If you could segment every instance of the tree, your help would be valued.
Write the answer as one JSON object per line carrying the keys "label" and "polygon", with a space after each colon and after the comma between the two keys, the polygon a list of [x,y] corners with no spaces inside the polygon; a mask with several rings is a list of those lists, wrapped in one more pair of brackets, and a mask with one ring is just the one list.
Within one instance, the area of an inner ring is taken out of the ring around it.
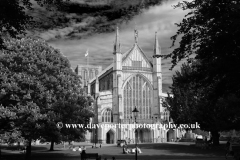
{"label": "tree", "polygon": [[217,91],[215,86],[220,82],[216,81],[213,81],[212,84],[207,87],[200,84],[197,80],[204,76],[197,70],[199,63],[194,62],[190,65],[184,64],[181,68],[181,72],[176,72],[176,74],[173,78],[173,84],[171,88],[172,93],[173,97],[168,96],[164,105],[170,112],[171,117],[173,118],[174,122],[178,124],[185,123],[193,123],[198,122],[202,130],[207,131],[211,131],[213,137],[213,141],[215,145],[219,145],[219,136],[218,131],[224,131],[234,129],[238,129],[239,125],[240,109],[239,110],[240,99],[235,96],[236,95],[231,94],[226,97],[220,97],[217,99],[214,98],[214,93],[218,92]]}
{"label": "tree", "polygon": [[[34,26],[34,21],[31,16],[26,13],[27,10],[33,10],[33,1],[29,0],[1,0],[0,3],[0,48],[4,47],[3,44],[3,39],[4,37],[9,35],[11,37],[16,38],[21,34],[26,33],[24,32],[28,29],[27,28]],[[64,0],[47,0],[49,1],[41,0],[35,0],[39,6],[44,6],[48,8],[49,8],[50,5],[61,6],[61,5]]]}
{"label": "tree", "polygon": [[50,150],[54,150],[54,142],[67,141],[79,141],[85,138],[85,135],[87,128],[63,128],[59,129],[56,125],[59,121],[60,122],[64,124],[85,124],[87,123],[86,119],[90,119],[89,118],[94,116],[93,111],[93,107],[92,109],[91,104],[93,101],[92,97],[83,95],[78,95],[74,94],[76,95],[65,95],[65,97],[57,101],[52,107],[52,108],[51,117],[50,121],[42,128],[41,137],[45,139],[46,141],[50,141],[51,143]]}
{"label": "tree", "polygon": [[[177,24],[179,28],[176,34],[171,38],[174,45],[178,37],[181,36],[180,46],[173,51],[173,52],[166,56],[172,58],[172,69],[180,60],[187,59],[189,64],[193,60],[198,61],[199,65],[195,66],[195,76],[187,82],[196,86],[192,87],[202,96],[197,96],[196,108],[199,116],[202,115],[202,126],[206,131],[211,129],[215,144],[218,144],[218,131],[233,129],[239,129],[240,118],[238,105],[240,98],[240,88],[239,79],[236,75],[240,73],[240,66],[239,62],[240,58],[239,51],[240,53],[240,31],[239,27],[240,21],[240,2],[235,0],[194,0],[190,2],[183,1],[174,7],[180,7],[184,10],[190,10],[181,23]],[[178,87],[182,87],[179,84]]]}
{"label": "tree", "polygon": [[180,46],[167,56],[172,58],[173,67],[180,61],[185,58],[189,59],[191,55],[195,54],[194,58],[202,63],[198,67],[198,72],[207,75],[198,82],[206,86],[211,85],[213,79],[218,81],[222,86],[216,86],[219,90],[219,96],[223,96],[234,93],[239,97],[240,91],[239,78],[235,74],[239,73],[240,64],[238,63],[240,59],[239,53],[240,49],[240,31],[239,27],[240,21],[240,2],[235,0],[209,0],[211,1],[203,0],[193,0],[195,1],[179,3],[176,7],[181,7],[185,10],[188,9],[192,10],[186,16],[181,23],[176,25],[179,27],[177,34],[172,37],[173,42],[173,46],[178,36],[183,35],[180,42]]}
{"label": "tree", "polygon": [[[71,117],[71,120],[68,119],[68,116],[66,111],[64,115],[63,113],[63,118],[64,116],[62,123],[66,124],[83,124],[85,125],[83,126],[87,128],[80,128],[81,127],[73,128],[68,128],[64,127],[61,129],[62,141],[66,141],[70,143],[72,141],[81,141],[85,140],[85,133],[87,129],[89,130],[86,126],[89,122],[90,117],[91,117],[95,116],[92,114],[94,113],[93,108],[91,108],[91,113],[87,107],[83,107],[79,108],[79,104],[78,106],[77,103],[82,103],[81,100],[82,101],[87,102],[82,104],[84,104],[89,107],[89,103],[92,103],[93,101],[92,97],[87,97],[88,100],[86,101],[86,97],[78,97],[76,103],[69,103],[63,102],[66,109],[67,110],[74,110],[74,111]],[[83,117],[85,118],[80,118]]]}
{"label": "tree", "polygon": [[[53,126],[56,121],[62,121],[62,114],[64,111],[64,107],[55,104],[67,96],[68,104],[71,99],[76,99],[75,101],[79,108],[83,108],[91,113],[91,111],[87,102],[89,101],[86,97],[81,87],[81,82],[80,77],[75,74],[70,67],[69,61],[57,50],[51,47],[45,42],[41,40],[28,38],[23,38],[18,40],[14,39],[9,39],[4,42],[5,49],[0,50],[0,69],[1,107],[0,111],[5,114],[0,117],[1,132],[5,132],[7,131],[11,133],[16,130],[20,135],[26,139],[28,144],[26,157],[29,158],[31,153],[31,141],[40,138],[43,129],[52,126],[52,130],[49,132],[49,136],[53,136],[60,135],[58,130],[56,133],[56,123],[54,128]],[[81,114],[82,117],[77,117],[80,119],[91,114]],[[67,115],[72,115],[75,111],[70,110]],[[65,117],[66,121],[72,118],[69,116]],[[79,99],[80,96],[84,100]]]}
{"label": "tree", "polygon": [[170,114],[176,124],[192,124],[196,122],[197,121],[196,117],[197,111],[196,105],[197,103],[198,91],[196,91],[195,87],[196,85],[192,79],[193,74],[195,70],[188,65],[184,63],[181,68],[181,72],[179,71],[176,72],[176,75],[173,76],[173,83],[171,87],[171,93],[175,96],[168,96],[164,102],[164,106],[170,111]]}

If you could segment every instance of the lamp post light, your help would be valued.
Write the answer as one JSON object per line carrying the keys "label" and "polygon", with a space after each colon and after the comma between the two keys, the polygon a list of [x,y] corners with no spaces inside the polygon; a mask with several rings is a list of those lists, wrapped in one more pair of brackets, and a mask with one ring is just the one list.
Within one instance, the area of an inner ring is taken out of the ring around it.
{"label": "lamp post light", "polygon": [[[136,127],[135,128],[135,160],[137,160],[137,136],[136,133],[137,135]],[[132,111],[134,115],[135,119],[135,126],[137,122],[136,120],[137,116],[137,115],[139,111],[138,112],[136,105],[133,111]]]}

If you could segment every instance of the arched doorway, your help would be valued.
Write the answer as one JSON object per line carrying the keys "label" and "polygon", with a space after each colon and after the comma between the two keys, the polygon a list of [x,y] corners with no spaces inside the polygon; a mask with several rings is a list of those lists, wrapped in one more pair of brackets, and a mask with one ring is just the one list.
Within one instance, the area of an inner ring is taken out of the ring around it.
{"label": "arched doorway", "polygon": [[148,143],[153,141],[151,141],[152,139],[151,135],[152,135],[150,130],[148,129],[138,129],[134,131],[135,135],[134,140],[136,140],[138,144],[139,143]]}
{"label": "arched doorway", "polygon": [[175,135],[174,137],[175,134],[173,133],[175,133],[173,129],[169,129],[167,133],[167,142],[171,142],[175,140]]}
{"label": "arched doorway", "polygon": [[106,134],[106,143],[109,144],[113,144],[114,142],[114,132],[111,130],[109,130]]}

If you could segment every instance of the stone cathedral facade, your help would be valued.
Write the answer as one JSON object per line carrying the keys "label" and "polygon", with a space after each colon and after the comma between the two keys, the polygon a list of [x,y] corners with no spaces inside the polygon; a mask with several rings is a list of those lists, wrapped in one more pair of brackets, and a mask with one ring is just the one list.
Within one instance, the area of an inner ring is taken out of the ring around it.
{"label": "stone cathedral facade", "polygon": [[[134,116],[132,112],[136,105],[139,112],[136,120],[138,124],[157,124],[168,123],[170,120],[169,113],[162,105],[162,100],[168,95],[162,92],[162,81],[161,58],[154,58],[150,61],[138,44],[138,34],[136,29],[134,32],[134,38],[135,40],[133,46],[128,51],[124,52],[121,51],[121,47],[118,28],[117,28],[116,33],[113,54],[113,63],[102,71],[95,74],[95,77],[90,80],[87,86],[88,95],[89,93],[94,97],[95,101],[94,105],[95,109],[95,116],[92,120],[92,123],[100,125],[107,124],[134,124],[135,120]],[[94,143],[115,143],[119,140],[125,140],[129,143],[135,143],[136,140],[139,143],[147,143],[152,142],[157,143],[175,140],[176,138],[181,136],[181,131],[157,127],[159,128],[137,128],[137,129],[128,127],[126,128],[112,127],[114,128],[98,128],[94,129],[86,135],[86,139]],[[154,49],[152,55],[160,55],[161,51],[158,42],[157,32],[155,36]],[[79,74],[86,76],[85,72],[79,68],[75,71]],[[96,67],[99,72],[102,68]],[[86,68],[86,66],[81,66],[82,68]]]}

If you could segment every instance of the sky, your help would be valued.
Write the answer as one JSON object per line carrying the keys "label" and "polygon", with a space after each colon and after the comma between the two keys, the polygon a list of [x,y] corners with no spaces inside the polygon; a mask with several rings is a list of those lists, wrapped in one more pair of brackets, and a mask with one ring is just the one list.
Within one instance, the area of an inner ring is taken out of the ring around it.
{"label": "sky", "polygon": [[[134,17],[130,22],[123,24],[119,24],[119,34],[121,45],[121,49],[123,53],[124,53],[132,47],[134,43],[134,28],[138,29],[138,43],[141,48],[149,59],[152,60],[154,42],[155,32],[157,32],[158,36],[159,44],[161,47],[161,53],[165,55],[170,53],[178,46],[180,38],[179,38],[174,47],[170,48],[172,44],[172,40],[169,38],[176,33],[178,28],[175,24],[180,22],[188,12],[182,10],[178,8],[174,9],[173,5],[176,5],[179,0],[169,0],[160,4],[162,5],[152,7],[145,11],[141,14]],[[115,36],[115,32],[109,33],[95,34],[90,36],[83,39],[70,39],[72,40],[60,39],[47,42],[54,47],[60,50],[70,61],[72,68],[75,69],[78,64],[85,64],[87,63],[85,55],[87,49],[89,53],[89,64],[94,65],[101,65],[104,69],[113,62],[113,47]],[[173,70],[169,70],[171,66],[171,59],[162,59],[162,64],[163,84],[172,84],[172,77],[179,68],[182,63],[179,63]]]}

